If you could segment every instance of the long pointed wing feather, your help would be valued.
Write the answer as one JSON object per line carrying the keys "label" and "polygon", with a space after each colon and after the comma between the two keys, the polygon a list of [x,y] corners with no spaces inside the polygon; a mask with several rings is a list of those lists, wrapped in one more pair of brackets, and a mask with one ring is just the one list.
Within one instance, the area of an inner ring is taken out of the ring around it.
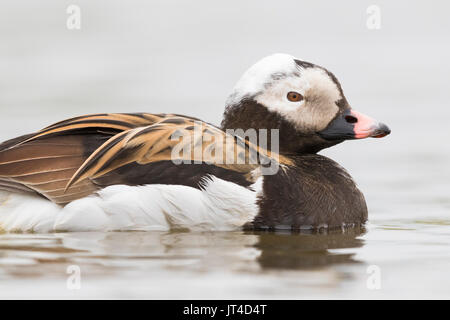
{"label": "long pointed wing feather", "polygon": [[[253,145],[240,137],[232,136],[209,124],[182,117],[170,117],[149,126],[132,129],[118,134],[107,141],[93,153],[77,171],[68,183],[67,188],[88,178],[95,179],[104,175],[120,167],[133,162],[144,165],[149,163],[161,161],[171,161],[175,163],[188,162],[212,164],[226,169],[247,174],[261,165],[262,159],[266,162],[271,156],[270,152]],[[289,163],[288,159],[281,158],[281,162]],[[272,157],[270,161],[276,159]]]}
{"label": "long pointed wing feather", "polygon": [[163,119],[168,115],[164,114],[136,113],[132,114],[119,113],[113,114],[97,114],[81,116],[73,118],[56,123],[41,130],[19,143],[20,144],[26,143],[37,139],[51,136],[90,130],[98,130],[106,133],[113,134],[130,129],[153,124]]}
{"label": "long pointed wing feather", "polygon": [[96,149],[111,137],[120,132],[155,123],[164,119],[167,115],[161,114],[136,113],[134,114],[97,114],[78,117],[56,123],[41,130],[34,134],[27,135],[6,141],[0,144],[0,189],[15,191],[32,192],[42,195],[59,204],[63,204],[94,192],[99,187],[88,181],[68,190],[66,188],[68,182],[75,172]]}
{"label": "long pointed wing feather", "polygon": [[[25,192],[34,192],[62,205],[90,194],[103,187],[114,184],[178,183],[196,186],[203,172],[214,173],[247,186],[253,179],[249,173],[260,165],[261,159],[267,159],[271,154],[238,137],[230,135],[213,126],[194,118],[175,115],[139,113],[140,114],[98,114],[78,117],[56,123],[36,133],[12,139],[0,144],[0,189]],[[170,162],[203,163],[196,168],[181,166],[175,171],[174,164]],[[279,163],[289,165],[289,160],[279,156]],[[176,178],[179,173],[183,177]]]}

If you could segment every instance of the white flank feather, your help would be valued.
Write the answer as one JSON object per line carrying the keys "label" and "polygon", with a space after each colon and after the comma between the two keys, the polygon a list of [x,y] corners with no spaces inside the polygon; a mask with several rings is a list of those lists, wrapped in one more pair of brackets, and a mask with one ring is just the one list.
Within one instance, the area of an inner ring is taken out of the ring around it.
{"label": "white flank feather", "polygon": [[108,187],[91,196],[74,201],[63,208],[41,197],[5,192],[0,192],[0,229],[6,231],[44,232],[61,231],[101,231],[124,230],[164,230],[184,228],[195,230],[229,230],[238,229],[255,217],[258,211],[256,203],[257,191],[253,191],[230,182],[211,176],[203,181],[201,190],[190,187],[177,185],[157,185],[135,186],[116,185]]}

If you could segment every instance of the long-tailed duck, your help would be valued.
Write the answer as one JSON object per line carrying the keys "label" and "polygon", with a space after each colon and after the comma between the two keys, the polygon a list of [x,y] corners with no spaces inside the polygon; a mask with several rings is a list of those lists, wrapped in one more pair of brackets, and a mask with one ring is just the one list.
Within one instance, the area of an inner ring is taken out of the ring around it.
{"label": "long-tailed duck", "polygon": [[[243,228],[266,229],[340,228],[346,225],[362,225],[367,219],[367,209],[364,197],[348,173],[334,161],[316,153],[348,139],[385,136],[391,132],[387,126],[351,109],[335,76],[324,68],[284,54],[275,54],[262,59],[245,72],[227,101],[223,120],[220,128],[191,117],[172,114],[129,113],[119,114],[97,114],[78,117],[56,123],[37,132],[0,143],[0,211],[0,228],[6,231],[33,231],[37,232],[107,230],[167,230],[172,228],[226,230]],[[249,129],[258,133],[258,141],[252,141],[248,135]],[[268,143],[261,147],[262,140]]]}

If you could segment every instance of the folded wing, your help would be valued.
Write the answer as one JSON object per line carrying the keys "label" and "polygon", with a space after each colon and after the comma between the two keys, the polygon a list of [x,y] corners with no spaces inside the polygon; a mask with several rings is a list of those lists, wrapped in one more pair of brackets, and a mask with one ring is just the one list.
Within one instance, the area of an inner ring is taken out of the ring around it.
{"label": "folded wing", "polygon": [[73,188],[66,190],[67,183],[77,170],[89,156],[93,152],[106,141],[117,133],[144,125],[148,125],[163,119],[166,115],[141,114],[96,114],[69,119],[50,126],[36,133],[27,135],[6,141],[0,144],[0,189],[17,192],[22,192],[38,194],[44,196],[58,204],[64,204],[90,194],[100,188],[90,181],[86,181]]}
{"label": "folded wing", "polygon": [[5,142],[0,145],[0,188],[20,192],[30,192],[42,195],[54,202],[62,205],[90,194],[101,188],[115,184],[139,185],[156,183],[181,184],[197,187],[206,174],[211,174],[247,187],[256,180],[252,172],[264,163],[281,160],[280,163],[288,163],[287,159],[276,159],[268,152],[239,137],[226,133],[211,125],[194,118],[170,114],[144,114],[98,114],[70,119],[50,126],[36,133]]}

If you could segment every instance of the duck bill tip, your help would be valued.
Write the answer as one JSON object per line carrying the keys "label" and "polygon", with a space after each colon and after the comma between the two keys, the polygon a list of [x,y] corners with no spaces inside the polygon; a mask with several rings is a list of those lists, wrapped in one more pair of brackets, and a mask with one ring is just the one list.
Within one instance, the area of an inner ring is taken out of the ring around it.
{"label": "duck bill tip", "polygon": [[357,120],[354,124],[353,130],[355,139],[362,139],[370,137],[377,138],[381,138],[388,135],[392,132],[389,127],[383,123],[381,123],[374,119],[368,116],[356,111],[352,110],[351,115]]}

